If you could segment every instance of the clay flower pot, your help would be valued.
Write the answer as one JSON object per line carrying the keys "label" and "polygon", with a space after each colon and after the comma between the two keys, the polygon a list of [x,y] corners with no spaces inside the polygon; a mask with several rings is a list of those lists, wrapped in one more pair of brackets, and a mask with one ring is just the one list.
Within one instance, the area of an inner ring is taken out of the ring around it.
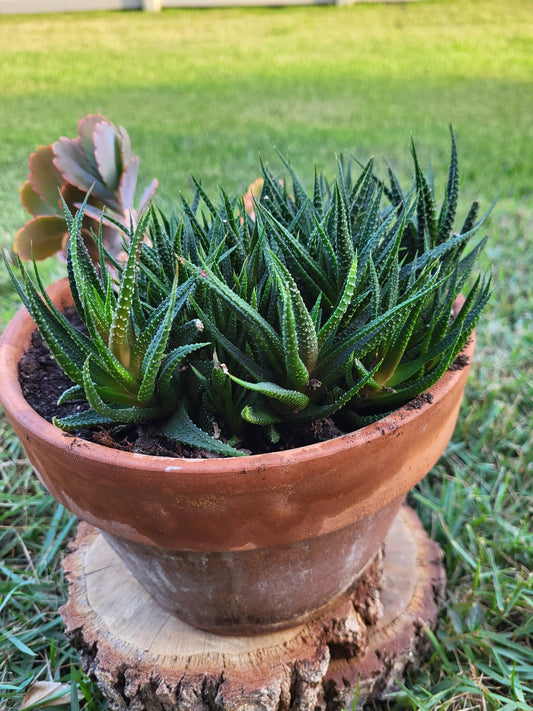
{"label": "clay flower pot", "polygon": [[[453,432],[469,370],[468,366],[447,372],[417,407],[407,406],[365,428],[326,442],[281,452],[226,459],[186,459],[149,456],[115,450],[68,435],[39,416],[23,398],[18,380],[17,362],[28,347],[34,323],[24,310],[13,318],[0,341],[0,401],[42,483],[55,498],[82,519],[97,527],[144,587],[164,607],[192,625],[216,632],[242,634],[279,628],[298,623],[346,590],[378,550],[407,492],[431,469],[443,452]],[[65,279],[51,287],[50,294],[59,306],[71,302]],[[470,361],[474,347],[472,338],[464,353]]]}

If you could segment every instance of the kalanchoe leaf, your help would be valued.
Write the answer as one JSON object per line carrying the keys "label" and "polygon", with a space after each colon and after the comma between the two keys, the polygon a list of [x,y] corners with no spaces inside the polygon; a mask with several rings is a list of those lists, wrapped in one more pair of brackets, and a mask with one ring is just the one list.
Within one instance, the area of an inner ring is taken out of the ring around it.
{"label": "kalanchoe leaf", "polygon": [[127,213],[132,213],[134,202],[134,197],[138,174],[139,168],[139,158],[134,156],[124,168],[119,183],[118,191],[122,208]]}
{"label": "kalanchoe leaf", "polygon": [[[63,174],[54,166],[54,154],[51,146],[40,146],[29,156],[29,172],[28,181],[36,194],[40,197],[42,202],[46,203],[55,210],[55,214],[60,214],[59,203],[59,188],[63,185],[64,181]],[[38,214],[29,210],[33,215]]]}
{"label": "kalanchoe leaf", "polygon": [[111,190],[107,188],[88,160],[81,146],[79,139],[70,139],[63,137],[53,144],[54,158],[54,164],[66,181],[86,193],[93,186],[93,194],[115,210],[120,212],[120,205]]}
{"label": "kalanchoe leaf", "polygon": [[120,175],[123,169],[120,152],[120,147],[117,134],[112,124],[104,120],[97,122],[94,128],[93,138],[94,150],[94,158],[100,175],[104,183],[110,190],[114,191],[119,187]]}
{"label": "kalanchoe leaf", "polygon": [[[34,189],[29,181],[26,181],[20,189],[20,201],[25,210],[36,217],[45,216],[58,216],[59,212],[59,206],[56,207],[44,201]],[[57,196],[59,196],[59,190],[57,190]]]}
{"label": "kalanchoe leaf", "polygon": [[121,150],[121,157],[123,165],[128,165],[133,156],[132,153],[131,141],[128,133],[124,127],[118,126],[118,133]]}
{"label": "kalanchoe leaf", "polygon": [[[138,172],[138,157],[132,156],[129,136],[123,127],[118,129],[103,117],[98,115],[89,115],[78,123],[78,135],[76,139],[61,138],[52,145],[40,147],[30,155],[28,180],[21,190],[21,201],[26,210],[36,218],[46,216],[62,217],[59,201],[60,192],[71,210],[78,207],[83,201],[88,191],[92,191],[90,203],[85,212],[84,235],[92,256],[97,258],[91,244],[91,230],[98,232],[100,222],[104,222],[103,236],[107,247],[113,254],[119,254],[121,246],[117,231],[110,223],[109,212],[120,218],[120,230],[132,220],[136,222],[137,214],[134,208],[134,196]],[[24,259],[31,259],[30,230],[34,256],[40,260],[63,248],[63,243],[50,241],[49,225],[44,222],[38,222],[20,232],[14,247]],[[153,181],[142,196],[139,214],[143,213],[157,186],[157,181]],[[107,209],[106,218],[101,217],[103,208]],[[63,233],[70,229],[67,221],[67,227],[63,227]]]}
{"label": "kalanchoe leaf", "polygon": [[67,236],[67,232],[64,218],[48,215],[43,215],[34,218],[26,223],[22,228],[17,231],[14,242],[14,251],[23,259],[27,261],[32,259],[32,257],[41,260],[53,255],[62,249],[65,240]]}
{"label": "kalanchoe leaf", "polygon": [[158,187],[159,183],[157,179],[153,179],[144,191],[140,199],[139,204],[138,210],[139,214],[144,213],[148,208],[155,194]]}
{"label": "kalanchoe leaf", "polygon": [[99,123],[103,122],[108,123],[106,119],[102,115],[94,114],[89,114],[78,121],[78,132],[80,144],[84,154],[95,171],[98,168],[96,158],[95,160],[94,139],[95,129]]}

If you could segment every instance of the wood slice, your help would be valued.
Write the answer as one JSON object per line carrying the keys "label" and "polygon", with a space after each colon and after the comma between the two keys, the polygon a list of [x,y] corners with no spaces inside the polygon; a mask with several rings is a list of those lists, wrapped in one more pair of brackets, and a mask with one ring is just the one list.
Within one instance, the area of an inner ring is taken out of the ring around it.
{"label": "wood slice", "polygon": [[348,592],[303,625],[272,633],[252,636],[221,636],[193,628],[161,609],[130,573],[95,528],[81,522],[75,542],[63,565],[69,582],[69,600],[61,610],[69,639],[80,655],[84,671],[96,680],[114,709],[136,711],[332,711],[351,707],[359,683],[358,706],[365,700],[384,698],[408,667],[423,655],[423,627],[434,623],[445,582],[439,547],[428,539],[413,509],[402,507],[385,542],[385,555],[378,555]]}

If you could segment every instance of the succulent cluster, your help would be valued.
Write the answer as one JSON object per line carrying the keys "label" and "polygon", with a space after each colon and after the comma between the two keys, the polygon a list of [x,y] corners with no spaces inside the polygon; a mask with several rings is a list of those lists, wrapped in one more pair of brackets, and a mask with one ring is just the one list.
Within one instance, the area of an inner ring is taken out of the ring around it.
{"label": "succulent cluster", "polygon": [[[180,206],[168,217],[150,208],[136,226],[125,227],[111,217],[114,227],[123,229],[127,260],[117,260],[104,248],[102,230],[95,236],[99,257],[94,266],[81,236],[86,201],[74,217],[64,204],[70,235],[67,265],[74,302],[88,330],[88,337],[73,328],[45,297],[44,302],[21,264],[22,280],[12,279],[59,363],[75,384],[62,398],[83,398],[88,404],[87,412],[57,421],[63,428],[157,419],[165,436],[224,455],[237,455],[258,427],[270,443],[277,443],[282,427],[329,419],[343,432],[358,428],[401,406],[433,385],[457,357],[470,335],[490,294],[489,279],[476,278],[467,290],[467,280],[485,240],[466,250],[485,218],[477,219],[478,206],[474,202],[459,231],[453,232],[459,189],[456,145],[452,131],[450,167],[441,208],[437,207],[433,186],[422,171],[413,145],[414,180],[405,193],[391,169],[386,183],[375,175],[372,160],[353,175],[356,162],[339,160],[337,178],[331,183],[316,173],[309,193],[286,160],[282,159],[290,183],[281,181],[263,164],[262,177],[246,200],[229,197],[222,188],[215,204],[198,181],[192,202],[182,197]],[[464,304],[458,308],[457,297],[466,289]]]}
{"label": "succulent cluster", "polygon": [[[81,226],[82,233],[93,255],[97,255],[91,232],[98,229],[104,208],[124,225],[128,226],[131,219],[135,220],[134,199],[140,159],[132,153],[129,135],[123,127],[118,128],[102,116],[90,114],[79,121],[77,139],[61,138],[49,146],[40,146],[29,156],[29,176],[20,191],[21,204],[33,216],[15,235],[14,251],[24,260],[40,260],[66,249],[69,232],[61,202],[65,202],[71,211],[76,210],[90,193],[84,212],[85,218]],[[102,226],[104,241],[108,250],[116,254],[121,248],[121,233],[111,221],[105,220]],[[140,200],[139,212],[143,211],[154,195],[158,183],[154,179]]]}

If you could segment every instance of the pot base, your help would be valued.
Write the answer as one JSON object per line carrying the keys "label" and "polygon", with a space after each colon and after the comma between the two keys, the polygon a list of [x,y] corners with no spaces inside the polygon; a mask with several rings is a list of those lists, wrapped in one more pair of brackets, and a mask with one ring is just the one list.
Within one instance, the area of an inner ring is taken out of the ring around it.
{"label": "pot base", "polygon": [[[392,689],[393,680],[401,678],[404,668],[423,653],[421,623],[433,624],[445,580],[439,547],[428,539],[413,510],[403,506],[392,525],[385,544],[384,568],[385,584],[378,596],[376,582],[377,566],[373,564],[352,591],[303,624],[291,629],[249,636],[221,636],[193,628],[161,608],[134,578],[96,529],[82,523],[72,552],[63,563],[69,583],[69,601],[61,611],[72,644],[80,653],[85,670],[96,678],[114,708],[138,707],[168,711],[200,711],[215,702],[221,711],[239,708],[273,710],[284,708],[306,711],[310,708],[332,711],[351,707],[358,686],[358,701],[380,698]],[[384,613],[376,624],[379,609]]]}
{"label": "pot base", "polygon": [[[338,530],[305,540],[262,548],[221,552],[183,551],[139,543],[101,531],[104,538],[126,565],[128,569],[161,607],[189,625],[215,634],[236,635],[266,634],[300,625],[316,614],[322,614],[357,585],[377,554],[402,503],[404,497],[399,497],[373,514],[365,516]],[[379,576],[372,574],[374,588],[379,584]]]}

